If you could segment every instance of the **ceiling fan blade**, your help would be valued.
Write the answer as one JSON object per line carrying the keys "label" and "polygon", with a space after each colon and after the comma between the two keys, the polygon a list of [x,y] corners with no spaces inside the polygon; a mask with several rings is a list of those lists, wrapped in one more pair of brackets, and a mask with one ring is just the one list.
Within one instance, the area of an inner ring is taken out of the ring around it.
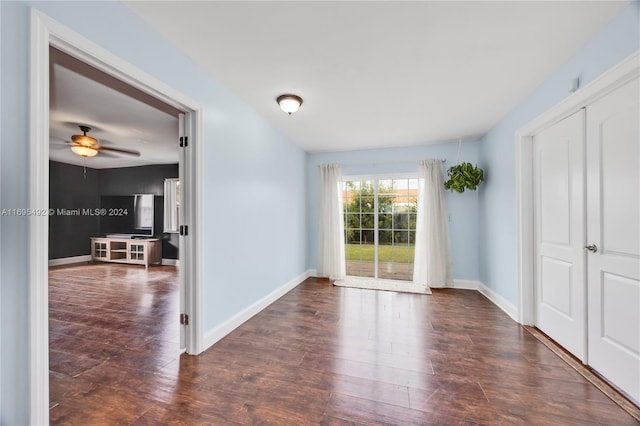
{"label": "ceiling fan blade", "polygon": [[110,153],[109,151],[101,151],[98,156],[104,158],[122,159],[122,156],[114,153]]}
{"label": "ceiling fan blade", "polygon": [[138,157],[141,155],[138,151],[115,148],[100,146],[92,147],[100,151],[109,151],[121,153],[123,154],[130,155]]}

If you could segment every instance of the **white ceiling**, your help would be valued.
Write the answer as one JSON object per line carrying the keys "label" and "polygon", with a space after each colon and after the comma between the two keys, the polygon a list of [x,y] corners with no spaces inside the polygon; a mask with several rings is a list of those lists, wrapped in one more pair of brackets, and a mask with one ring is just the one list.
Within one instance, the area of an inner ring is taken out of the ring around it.
{"label": "white ceiling", "polygon": [[[231,2],[124,1],[128,6],[281,130],[304,149],[311,152],[405,146],[475,138],[489,130],[552,72],[627,5],[628,1],[510,2],[462,2],[338,1],[298,2],[287,1]],[[288,92],[300,95],[305,101],[298,113],[288,116],[278,109],[274,98]]]}
{"label": "white ceiling", "polygon": [[[96,168],[130,167],[153,164],[173,164],[178,162],[178,111],[167,105],[51,47],[50,55],[50,160]],[[80,124],[92,127],[89,135],[98,139],[99,143],[103,146],[139,151],[140,157],[102,151],[95,157],[84,159],[71,152],[69,142],[72,135],[82,133],[79,128]]]}

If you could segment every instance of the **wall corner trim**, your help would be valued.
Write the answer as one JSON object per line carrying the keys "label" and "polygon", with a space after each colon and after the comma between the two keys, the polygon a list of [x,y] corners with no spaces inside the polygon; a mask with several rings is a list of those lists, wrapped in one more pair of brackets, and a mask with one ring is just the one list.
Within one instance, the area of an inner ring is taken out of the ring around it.
{"label": "wall corner trim", "polygon": [[502,296],[497,293],[482,283],[479,283],[478,291],[518,323],[520,323],[519,318],[518,311],[517,307]]}
{"label": "wall corner trim", "polygon": [[314,270],[307,270],[289,281],[269,294],[254,303],[215,327],[205,332],[202,348],[203,352],[244,323],[308,278],[311,277]]}
{"label": "wall corner trim", "polygon": [[452,288],[466,290],[476,290],[508,315],[515,321],[519,323],[518,316],[518,310],[516,306],[481,282],[473,280],[454,279]]}

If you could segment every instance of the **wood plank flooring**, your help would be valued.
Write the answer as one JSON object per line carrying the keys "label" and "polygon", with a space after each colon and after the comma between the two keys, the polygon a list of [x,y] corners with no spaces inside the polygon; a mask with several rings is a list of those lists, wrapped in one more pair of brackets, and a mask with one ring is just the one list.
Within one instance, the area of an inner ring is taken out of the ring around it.
{"label": "wood plank flooring", "polygon": [[121,424],[125,425],[206,424],[345,425],[508,424],[563,425],[581,424],[635,425],[640,424],[527,331],[474,290],[434,290],[431,296],[333,287],[325,280],[310,278],[199,356],[178,355],[176,274],[173,268],[96,264],[50,270],[51,390],[51,424]]}

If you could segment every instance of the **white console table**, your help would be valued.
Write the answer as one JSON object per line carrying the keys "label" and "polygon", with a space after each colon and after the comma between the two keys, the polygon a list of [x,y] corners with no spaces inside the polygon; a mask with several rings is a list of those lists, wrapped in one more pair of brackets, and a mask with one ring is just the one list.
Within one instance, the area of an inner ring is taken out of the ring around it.
{"label": "white console table", "polygon": [[91,238],[91,255],[93,261],[112,262],[144,265],[146,269],[150,264],[161,263],[162,259],[161,248],[161,240],[156,238],[143,238],[139,239],[131,238],[97,238]]}

